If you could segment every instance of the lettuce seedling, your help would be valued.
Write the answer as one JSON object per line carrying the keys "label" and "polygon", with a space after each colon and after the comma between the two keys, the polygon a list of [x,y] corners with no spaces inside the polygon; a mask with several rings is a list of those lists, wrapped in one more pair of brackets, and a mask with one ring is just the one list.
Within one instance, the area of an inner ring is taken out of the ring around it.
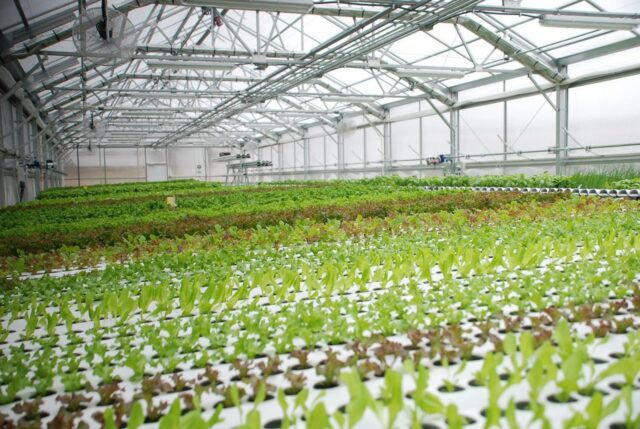
{"label": "lettuce seedling", "polygon": [[88,382],[87,385],[87,390],[96,392],[99,397],[98,405],[102,406],[111,405],[115,402],[117,397],[116,392],[120,391],[119,383],[117,380],[116,382],[106,383],[101,385],[94,389]]}
{"label": "lettuce seedling", "polygon": [[277,401],[282,410],[281,429],[287,429],[296,422],[297,418],[296,414],[298,409],[305,409],[306,405],[306,401],[309,395],[309,390],[303,389],[297,394],[293,406],[289,411],[289,405],[285,397],[285,391],[282,389],[278,389],[277,394]]}
{"label": "lettuce seedling", "polygon": [[81,372],[72,372],[68,373],[63,373],[61,376],[61,380],[65,388],[65,392],[75,392],[80,390],[84,388],[86,380],[85,375]]}
{"label": "lettuce seedling", "polygon": [[345,363],[339,359],[337,354],[331,350],[325,352],[327,356],[325,363],[316,367],[316,374],[324,376],[324,381],[319,383],[320,387],[324,388],[328,388],[337,386],[338,377],[339,377],[341,368],[345,367]]}
{"label": "lettuce seedling", "polygon": [[613,332],[617,334],[623,334],[627,332],[629,328],[633,327],[634,325],[634,319],[629,317],[625,318],[617,319],[614,322],[614,328]]}
{"label": "lettuce seedling", "polygon": [[176,398],[172,403],[169,410],[167,414],[160,418],[159,425],[159,429],[181,429],[180,423],[181,409],[181,403],[180,398]]}
{"label": "lettuce seedling", "polygon": [[219,374],[217,370],[215,370],[213,366],[209,364],[207,364],[203,373],[198,375],[197,378],[199,381],[205,379],[200,384],[204,386],[207,385],[212,386],[216,386],[219,381]]}
{"label": "lettuce seedling", "polygon": [[154,402],[156,401],[147,401],[146,418],[146,422],[158,422],[163,416],[165,411],[169,406],[167,401]]}
{"label": "lettuce seedling", "polygon": [[172,374],[171,378],[173,382],[173,391],[176,392],[181,392],[189,389],[189,386],[192,382],[188,380],[184,379],[181,373],[175,373],[173,374]]}
{"label": "lettuce seedling", "polygon": [[640,427],[640,414],[637,410],[637,403],[634,399],[633,391],[631,386],[627,385],[622,388],[621,393],[621,397],[625,404],[626,411],[625,420],[626,428],[635,428]]}
{"label": "lettuce seedling", "polygon": [[[404,406],[404,398],[402,390],[402,374],[399,372],[390,370],[385,373],[384,385],[380,388],[380,400],[375,403],[381,402],[385,406],[386,412],[386,423],[385,427],[392,429],[399,414],[402,410]],[[378,412],[379,416],[382,413]]]}
{"label": "lettuce seedling", "polygon": [[57,400],[61,403],[65,405],[66,411],[73,413],[81,410],[85,408],[87,404],[91,403],[91,398],[82,395],[74,393],[70,395],[62,395],[58,396]]}
{"label": "lettuce seedling", "polygon": [[563,378],[560,380],[556,380],[556,385],[560,388],[560,392],[554,395],[554,398],[559,402],[565,403],[573,400],[571,395],[579,390],[579,381],[582,375],[582,366],[585,361],[585,353],[580,349],[575,349],[568,358],[564,359],[562,363],[561,370]]}
{"label": "lettuce seedling", "polygon": [[636,353],[630,356],[625,356],[613,362],[601,373],[601,377],[604,378],[614,375],[619,375],[623,377],[625,386],[633,386],[640,372],[640,353]]}
{"label": "lettuce seedling", "polygon": [[306,380],[306,376],[303,374],[297,374],[289,370],[285,375],[286,380],[289,382],[290,386],[284,389],[284,393],[287,395],[295,395],[302,391],[305,385]]}
{"label": "lettuce seedling", "polygon": [[137,349],[133,349],[129,351],[129,352],[125,360],[124,364],[132,370],[133,374],[130,378],[131,381],[138,382],[142,380],[144,376],[145,366],[146,368],[147,358],[141,351]]}
{"label": "lettuce seedling", "polygon": [[179,300],[179,304],[182,311],[183,316],[191,314],[195,306],[198,297],[200,293],[200,285],[193,279],[185,275],[182,279],[181,285],[178,296]]}
{"label": "lettuce seedling", "polygon": [[237,370],[238,374],[235,376],[239,380],[248,380],[250,377],[249,373],[253,367],[252,361],[248,360],[243,361],[237,358],[232,364],[233,368]]}
{"label": "lettuce seedling", "polygon": [[41,417],[41,410],[40,408],[43,402],[41,398],[36,399],[31,401],[24,401],[17,404],[12,407],[13,412],[19,415],[23,415],[22,419],[33,422],[35,421],[39,421]]}
{"label": "lettuce seedling", "polygon": [[564,428],[567,429],[575,428],[596,429],[602,427],[602,421],[617,410],[621,400],[620,396],[613,398],[608,404],[604,404],[602,393],[596,392],[587,405],[585,409],[586,413],[576,411],[570,419],[564,422]]}
{"label": "lettuce seedling", "polygon": [[246,391],[235,383],[227,386],[220,387],[216,389],[217,393],[223,396],[223,400],[220,402],[224,408],[237,407],[239,408],[241,399],[246,395]]}
{"label": "lettuce seedling", "polygon": [[452,403],[447,406],[445,410],[445,414],[447,422],[448,429],[462,429],[467,423],[467,419],[459,413],[458,409],[456,405]]}
{"label": "lettuce seedling", "polygon": [[264,378],[268,377],[272,375],[276,375],[282,372],[280,368],[281,362],[280,358],[276,355],[274,356],[270,356],[266,361],[262,361],[258,362],[257,366],[260,370]]}

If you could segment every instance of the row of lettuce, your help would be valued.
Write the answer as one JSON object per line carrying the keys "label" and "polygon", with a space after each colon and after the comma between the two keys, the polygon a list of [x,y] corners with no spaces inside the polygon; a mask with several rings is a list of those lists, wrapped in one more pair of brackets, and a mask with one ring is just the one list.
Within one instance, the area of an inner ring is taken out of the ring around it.
{"label": "row of lettuce", "polygon": [[[523,174],[505,175],[467,176],[450,175],[446,176],[417,177],[383,176],[371,179],[355,180],[350,181],[371,184],[387,184],[425,186],[520,187],[591,188],[640,189],[640,171],[630,170],[613,171],[579,173],[563,176],[553,175],[546,173],[528,176]],[[51,203],[55,200],[72,200],[137,197],[169,192],[177,193],[206,192],[219,190],[223,187],[218,183],[193,180],[176,180],[167,182],[141,182],[107,185],[56,188],[43,191],[38,196],[36,204]],[[271,186],[279,184],[290,186],[297,185],[305,186],[313,183],[319,185],[334,184],[342,181],[285,181],[258,185]]]}
{"label": "row of lettuce", "polygon": [[[640,171],[633,176],[630,172],[626,175],[609,173],[579,173],[569,176],[558,176],[545,173],[538,175],[527,176],[523,174],[507,175],[463,176],[456,175],[424,177],[420,178],[413,176],[404,177],[396,176],[382,176],[363,180],[362,182],[374,185],[423,186],[483,187],[507,187],[530,188],[595,188],[618,189],[640,189]],[[284,184],[293,182],[280,182]]]}
{"label": "row of lettuce", "polygon": [[281,222],[290,223],[300,219],[323,221],[331,219],[351,219],[357,217],[385,217],[395,213],[452,211],[461,208],[485,208],[505,204],[515,200],[532,200],[536,198],[513,194],[498,196],[485,196],[462,192],[426,192],[420,187],[395,186],[375,186],[360,182],[341,182],[326,186],[311,185],[291,187],[284,186],[239,188],[220,192],[175,197],[175,204],[167,204],[163,197],[140,200],[125,199],[108,204],[85,204],[50,207],[33,207],[23,210],[0,211],[0,256],[50,251],[65,246],[101,246],[141,237],[180,237],[186,234],[205,233],[216,227],[252,228],[257,225],[273,225]]}
{"label": "row of lettuce", "polygon": [[346,219],[360,212],[362,216],[383,217],[395,212],[452,210],[456,208],[453,202],[463,207],[486,207],[487,200],[477,197],[458,197],[448,203],[438,199],[443,195],[425,193],[423,187],[430,186],[572,187],[599,184],[603,187],[640,189],[640,179],[633,178],[633,172],[626,171],[612,174],[578,174],[571,176],[554,176],[547,174],[532,176],[517,175],[505,176],[445,176],[421,178],[392,176],[358,180],[322,182],[284,182],[237,187],[223,187],[219,184],[190,180],[150,183],[133,183],[52,189],[42,192],[35,201],[0,210],[0,256],[45,252],[65,246],[104,246],[141,236],[177,237],[186,234],[209,232],[215,225],[244,227],[294,221],[301,218],[320,220],[333,219]]}

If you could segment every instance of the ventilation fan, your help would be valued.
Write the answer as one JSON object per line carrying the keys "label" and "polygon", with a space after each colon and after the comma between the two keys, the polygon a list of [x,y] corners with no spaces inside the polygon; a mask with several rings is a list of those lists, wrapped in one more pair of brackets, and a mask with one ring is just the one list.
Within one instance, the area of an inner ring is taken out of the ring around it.
{"label": "ventilation fan", "polygon": [[355,134],[356,130],[356,122],[349,120],[341,119],[336,126],[336,131],[342,135],[346,138],[350,137]]}
{"label": "ventilation fan", "polygon": [[258,142],[254,140],[249,140],[251,141],[248,141],[244,144],[243,149],[249,152],[252,152],[257,150],[258,148]]}
{"label": "ventilation fan", "polygon": [[86,9],[75,21],[72,31],[73,42],[77,49],[87,61],[95,64],[104,65],[118,61],[129,59],[135,54],[137,35],[135,28],[127,16],[116,10],[108,9],[106,0],[102,0],[102,8]]}

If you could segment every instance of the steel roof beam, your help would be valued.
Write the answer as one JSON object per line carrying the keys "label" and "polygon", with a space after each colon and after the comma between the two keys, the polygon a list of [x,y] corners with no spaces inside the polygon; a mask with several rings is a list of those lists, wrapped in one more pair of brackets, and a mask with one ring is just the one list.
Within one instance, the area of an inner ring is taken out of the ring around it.
{"label": "steel roof beam", "polygon": [[558,71],[556,66],[549,64],[541,59],[529,53],[522,53],[523,49],[504,37],[497,34],[493,31],[478,22],[467,17],[460,16],[452,20],[452,22],[460,25],[474,34],[520,63],[532,71],[541,75],[551,82],[560,83],[568,77]]}

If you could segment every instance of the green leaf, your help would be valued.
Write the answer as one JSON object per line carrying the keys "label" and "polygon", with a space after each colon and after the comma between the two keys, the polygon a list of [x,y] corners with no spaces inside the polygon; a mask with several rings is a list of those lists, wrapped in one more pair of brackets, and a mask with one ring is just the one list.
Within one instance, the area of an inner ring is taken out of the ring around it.
{"label": "green leaf", "polygon": [[136,401],[132,407],[127,427],[129,429],[136,429],[141,426],[144,422],[145,417],[142,405],[140,401]]}
{"label": "green leaf", "polygon": [[528,363],[529,359],[533,354],[535,350],[533,335],[530,331],[524,331],[520,337],[520,350],[522,363],[522,367],[526,367]]}
{"label": "green leaf", "polygon": [[261,424],[261,418],[260,413],[257,409],[253,409],[247,414],[245,427],[247,428],[245,429],[261,429],[262,425]]}
{"label": "green leaf", "polygon": [[396,371],[391,370],[387,370],[385,376],[385,384],[384,388],[387,395],[387,408],[389,415],[388,427],[392,427],[398,415],[403,408],[404,404],[404,399],[402,389],[402,374]]}
{"label": "green leaf", "polygon": [[232,402],[235,407],[239,407],[240,405],[240,396],[238,387],[235,383],[229,387],[230,391],[230,395]]}
{"label": "green leaf", "polygon": [[309,395],[309,390],[305,388],[301,391],[298,394],[295,399],[294,405],[294,409],[298,409],[299,408],[304,407],[305,404]]}
{"label": "green leaf", "polygon": [[462,429],[466,421],[464,417],[459,414],[457,406],[454,404],[449,404],[446,409],[446,417],[448,426],[448,429]]}
{"label": "green leaf", "polygon": [[570,326],[566,319],[561,319],[558,323],[551,337],[556,341],[558,345],[558,349],[560,353],[561,357],[565,358],[569,356],[573,349],[573,342],[570,330]]}
{"label": "green leaf", "polygon": [[514,398],[510,398],[507,408],[505,411],[505,416],[510,428],[511,429],[519,429],[519,425],[517,421],[516,414],[516,406]]}
{"label": "green leaf", "polygon": [[254,402],[255,406],[256,406],[260,404],[265,400],[266,396],[266,383],[262,382],[259,385],[258,390],[255,395],[255,398]]}
{"label": "green leaf", "polygon": [[159,425],[159,429],[180,429],[180,421],[181,405],[180,398],[176,398],[173,402],[170,408],[168,413],[160,419]]}
{"label": "green leaf", "polygon": [[192,410],[185,415],[180,418],[180,428],[199,429],[207,429],[210,427],[207,422],[203,419],[200,410]]}
{"label": "green leaf", "polygon": [[330,429],[331,427],[328,413],[323,402],[318,402],[311,411],[306,421],[308,429]]}
{"label": "green leaf", "polygon": [[116,423],[115,421],[113,408],[109,407],[105,411],[103,415],[104,422],[103,427],[105,429],[117,429]]}
{"label": "green leaf", "polygon": [[206,423],[207,423],[207,427],[211,427],[218,423],[223,421],[220,417],[221,414],[223,409],[223,405],[222,404],[218,404],[213,415],[212,415]]}

